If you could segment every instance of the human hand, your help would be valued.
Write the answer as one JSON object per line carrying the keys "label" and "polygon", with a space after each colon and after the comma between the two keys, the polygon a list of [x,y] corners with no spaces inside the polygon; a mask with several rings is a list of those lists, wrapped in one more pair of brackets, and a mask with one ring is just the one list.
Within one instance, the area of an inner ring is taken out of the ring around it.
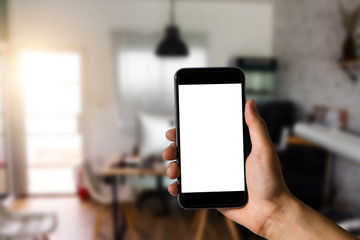
{"label": "human hand", "polygon": [[[241,208],[217,209],[227,217],[251,230],[255,233],[268,239],[342,239],[356,239],[356,238],[335,224],[294,197],[288,189],[283,178],[279,160],[277,154],[271,141],[265,123],[258,113],[254,100],[250,100],[246,103],[245,110],[245,120],[249,129],[252,146],[251,152],[247,159],[245,168],[248,193],[248,204]],[[173,160],[177,158],[177,153],[175,143],[172,143],[169,147],[164,150],[162,155],[165,160]],[[170,179],[174,179],[180,176],[180,170],[176,162],[168,163],[167,174]],[[168,191],[175,196],[178,194],[178,186],[176,181],[168,187]],[[171,141],[175,142],[175,129],[171,129],[166,133],[166,137]]]}
{"label": "human hand", "polygon": [[[257,111],[255,103],[252,99],[246,103],[245,110],[245,119],[249,129],[252,145],[252,150],[246,161],[246,176],[249,199],[247,204],[244,208],[218,209],[227,217],[250,229],[254,232],[260,234],[267,220],[277,212],[283,201],[291,197],[283,178],[279,161],[275,150],[268,134],[266,126],[264,122]],[[174,179],[180,176],[180,170],[175,161],[168,164],[167,172],[169,179]],[[170,146],[163,151],[163,158],[166,160],[172,160],[176,159],[176,147],[174,142]],[[174,196],[178,194],[178,187],[176,181],[168,187],[169,192]],[[166,137],[171,141],[175,142],[175,129],[171,129],[166,133]]]}

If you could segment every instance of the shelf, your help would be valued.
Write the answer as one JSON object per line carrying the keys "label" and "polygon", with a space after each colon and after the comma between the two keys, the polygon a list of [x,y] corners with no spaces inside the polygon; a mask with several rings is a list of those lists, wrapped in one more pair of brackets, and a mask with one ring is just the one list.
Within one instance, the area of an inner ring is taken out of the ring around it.
{"label": "shelf", "polygon": [[354,60],[344,61],[340,61],[339,64],[344,67],[355,67],[360,68],[360,59],[358,60]]}
{"label": "shelf", "polygon": [[314,124],[302,123],[300,122],[295,124],[294,129],[295,134],[315,144],[323,147],[329,151],[353,160],[358,163],[360,163],[360,137],[356,135],[345,132],[344,131],[323,126]]}
{"label": "shelf", "polygon": [[360,73],[360,59],[356,59],[358,60],[354,60],[340,61],[339,64],[340,66],[352,81],[354,83],[358,80]]}

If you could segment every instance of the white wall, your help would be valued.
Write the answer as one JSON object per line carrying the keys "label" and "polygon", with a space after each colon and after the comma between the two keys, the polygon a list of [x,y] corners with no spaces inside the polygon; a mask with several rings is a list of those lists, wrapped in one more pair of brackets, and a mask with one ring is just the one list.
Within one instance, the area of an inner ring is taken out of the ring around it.
{"label": "white wall", "polygon": [[[117,117],[117,105],[114,87],[114,72],[112,59],[111,36],[112,31],[130,30],[144,32],[161,32],[168,21],[169,1],[164,0],[156,1],[135,0],[131,1],[115,0],[10,0],[9,4],[9,17],[10,43],[12,49],[52,48],[79,49],[84,52],[84,85],[85,89],[84,104],[83,129],[85,148],[85,157],[99,163],[110,154],[124,150],[130,149],[134,141],[133,136],[123,136],[118,128]],[[177,21],[181,27],[181,31],[199,31],[208,35],[209,62],[211,66],[226,66],[231,57],[238,55],[263,56],[273,56],[273,3],[264,1],[218,1],[178,1],[176,8]]]}
{"label": "white wall", "polygon": [[[341,25],[341,18],[337,0],[320,0],[316,1],[308,0],[301,1],[295,0],[275,0],[276,4],[275,35],[276,33],[275,54],[280,60],[278,75],[279,96],[284,98],[292,100],[306,112],[311,112],[313,105],[320,105],[346,109],[349,114],[349,129],[360,132],[360,114],[359,110],[360,94],[360,80],[354,84],[337,63],[341,56],[341,48],[345,35],[344,31]],[[336,190],[335,197],[336,204],[349,207],[354,206],[359,210],[360,184],[353,184],[360,182],[360,165],[341,156],[337,156],[334,167],[334,186]],[[359,1],[343,0],[342,2],[347,9],[354,9],[359,5]]]}
{"label": "white wall", "polygon": [[[307,0],[303,1],[291,0],[277,0],[276,11],[275,31],[276,37],[275,50],[275,54],[280,60],[280,64],[278,77],[279,95],[285,98],[293,100],[307,112],[311,111],[314,105],[320,105],[346,109],[349,114],[349,128],[353,130],[360,131],[360,112],[358,111],[360,98],[360,85],[358,81],[355,85],[337,63],[341,57],[341,53],[342,43],[345,37],[345,33],[341,23],[341,16],[337,0],[323,0],[315,1]],[[347,9],[354,9],[359,5],[359,1],[345,0],[343,2]]]}

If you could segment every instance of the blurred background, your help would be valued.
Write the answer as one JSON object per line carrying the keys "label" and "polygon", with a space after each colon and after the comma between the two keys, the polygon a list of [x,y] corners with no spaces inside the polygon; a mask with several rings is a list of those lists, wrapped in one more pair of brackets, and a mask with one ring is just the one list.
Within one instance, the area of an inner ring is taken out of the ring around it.
{"label": "blurred background", "polygon": [[[0,236],[29,239],[38,236],[56,239],[261,239],[242,227],[234,224],[215,211],[187,211],[180,209],[176,202],[166,191],[166,185],[172,182],[165,178],[165,164],[161,158],[161,150],[169,144],[164,137],[165,131],[174,126],[173,75],[180,67],[229,66],[241,67],[245,71],[247,99],[254,98],[265,121],[279,155],[286,182],[294,195],[354,234],[360,236],[360,81],[360,0],[254,0],[6,0],[0,0]],[[22,215],[31,211],[39,214]]]}

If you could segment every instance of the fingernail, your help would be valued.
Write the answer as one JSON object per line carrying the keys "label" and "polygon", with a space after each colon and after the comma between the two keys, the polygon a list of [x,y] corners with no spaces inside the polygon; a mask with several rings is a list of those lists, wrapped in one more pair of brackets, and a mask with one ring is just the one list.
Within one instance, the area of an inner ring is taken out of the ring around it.
{"label": "fingernail", "polygon": [[169,172],[172,167],[168,167],[167,170],[167,175],[169,175]]}
{"label": "fingernail", "polygon": [[257,107],[255,103],[254,99],[251,99],[251,107],[254,112],[257,112]]}

